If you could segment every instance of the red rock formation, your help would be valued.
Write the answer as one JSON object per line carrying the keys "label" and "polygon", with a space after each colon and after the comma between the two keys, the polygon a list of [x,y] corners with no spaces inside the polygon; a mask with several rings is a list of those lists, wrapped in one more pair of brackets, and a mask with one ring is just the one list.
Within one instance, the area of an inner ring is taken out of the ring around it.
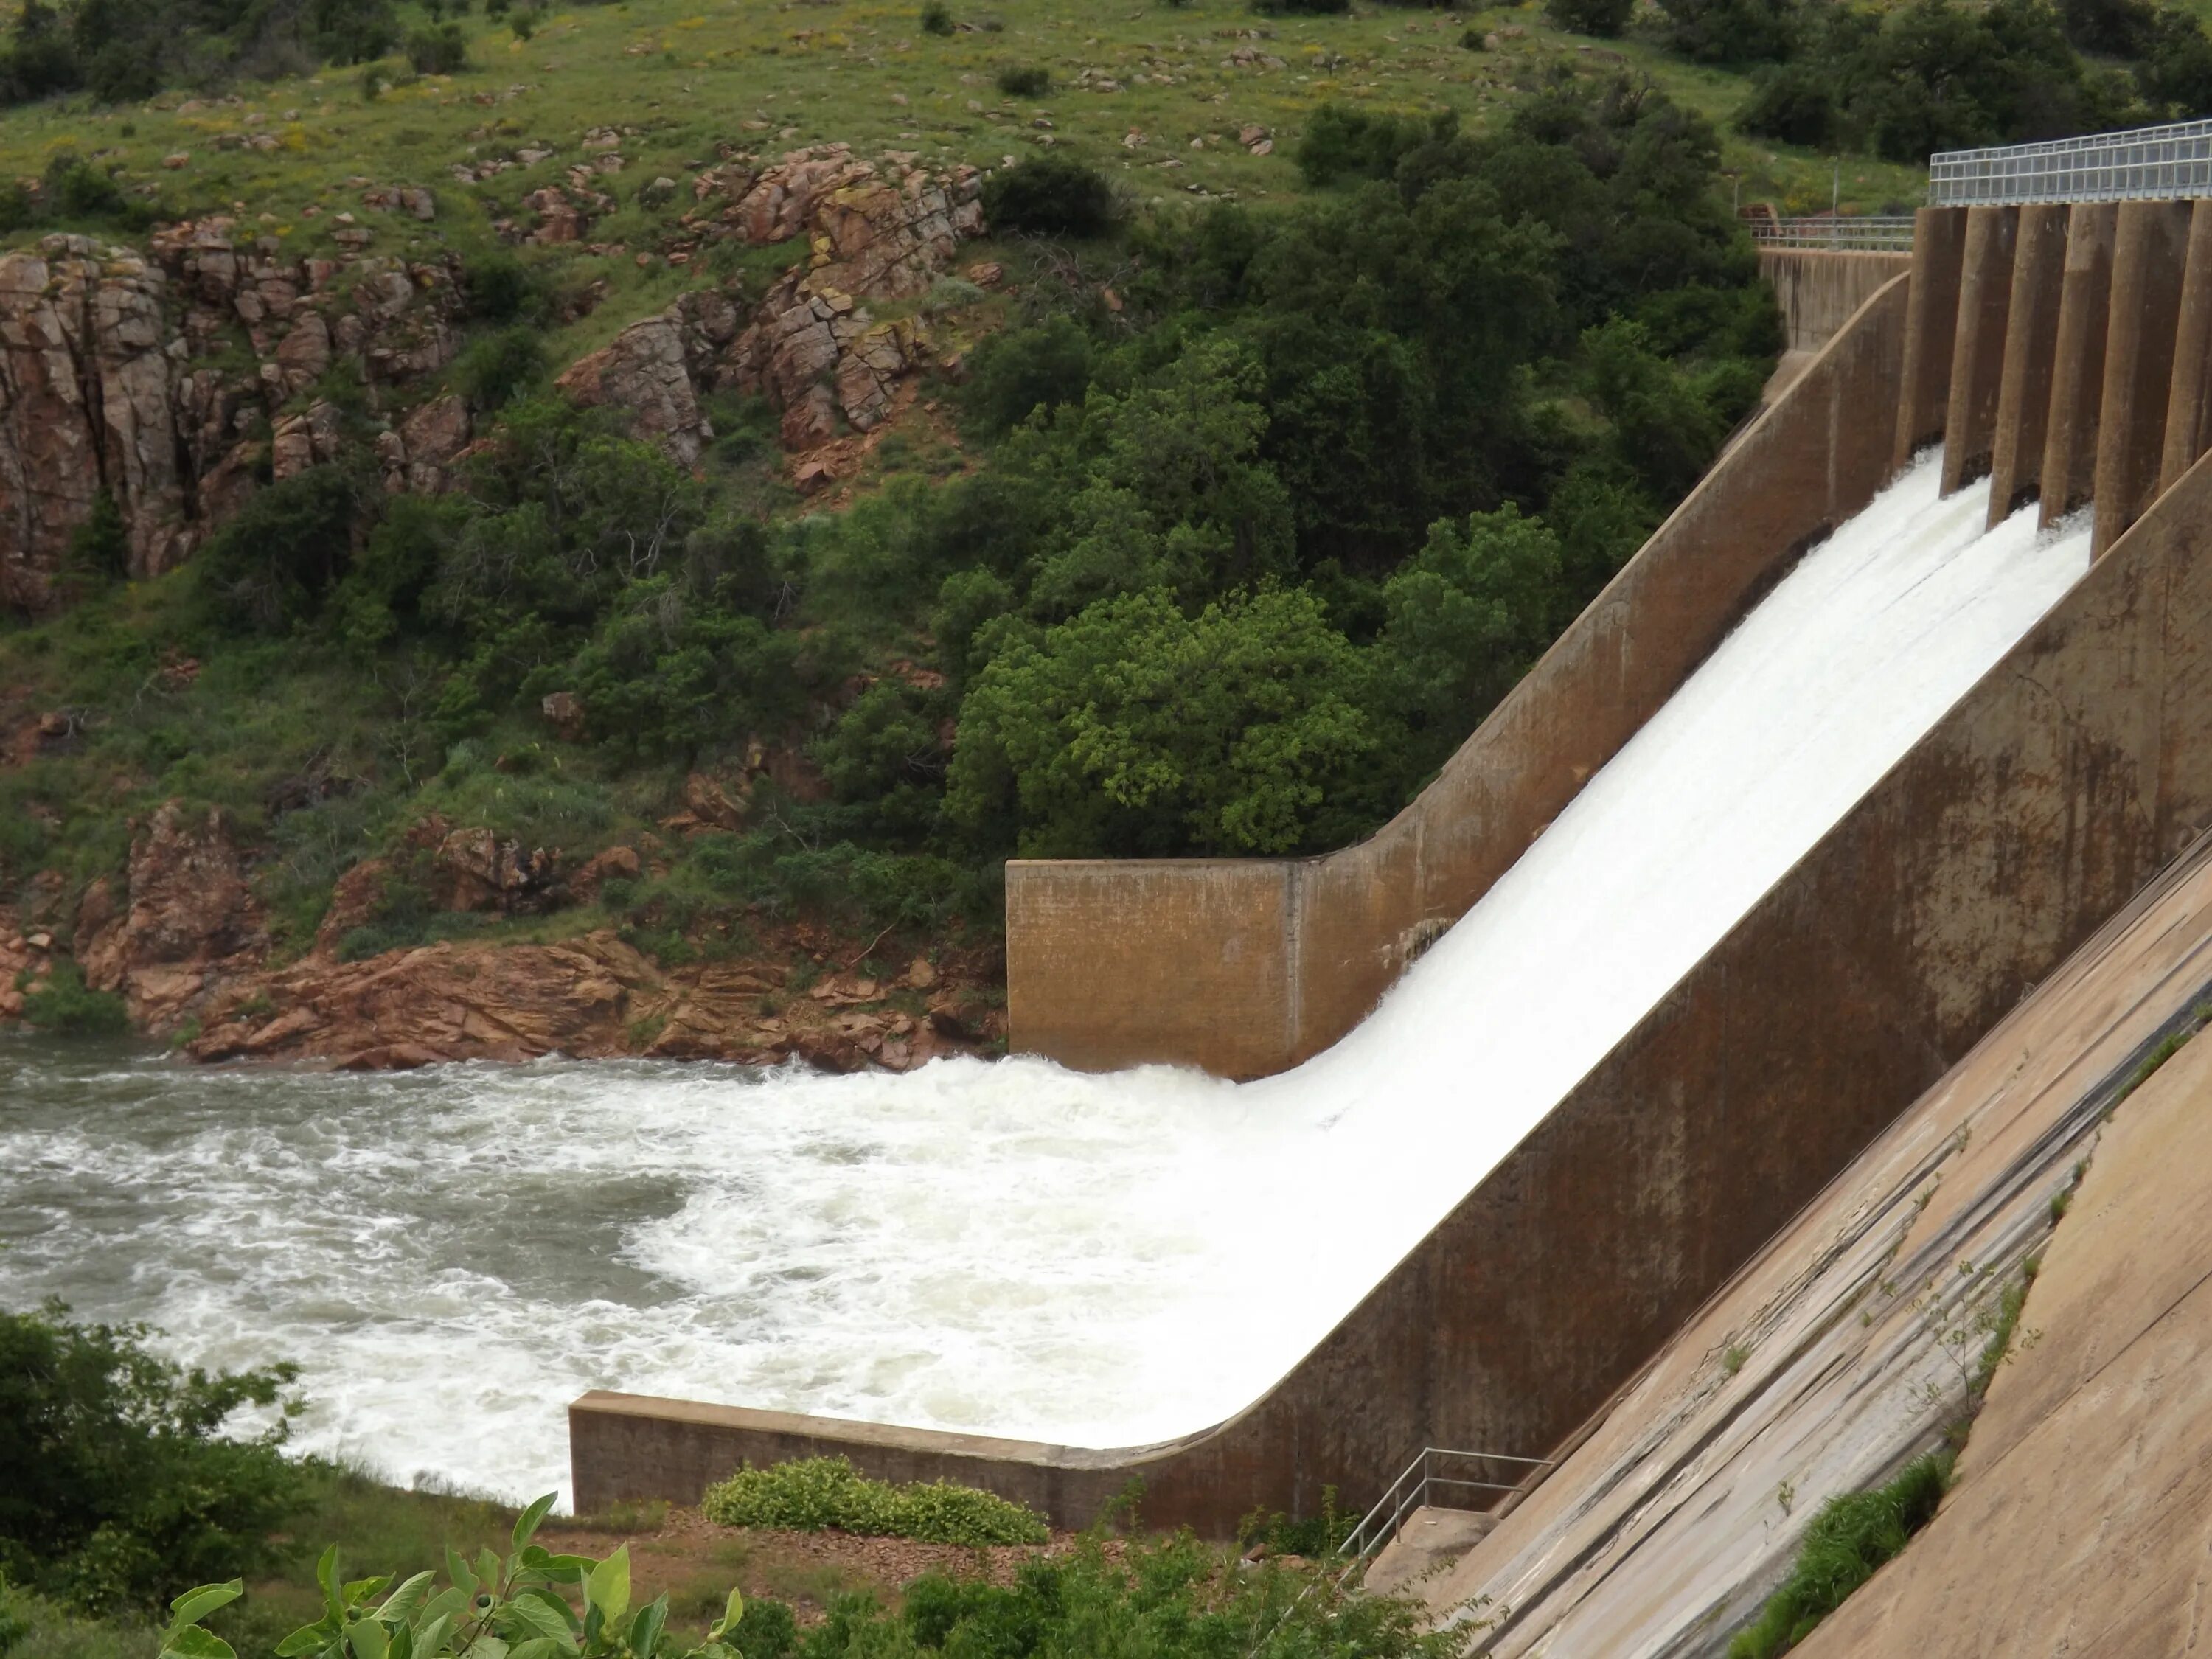
{"label": "red rock formation", "polygon": [[89,987],[123,994],[133,1023],[152,1034],[165,1034],[193,1013],[216,987],[257,965],[267,945],[261,907],[245,879],[238,854],[220,812],[195,818],[173,800],[161,805],[133,839],[125,895],[119,899],[106,878],[94,882],[81,903],[73,952]]}
{"label": "red rock formation", "polygon": [[[68,234],[0,257],[0,606],[35,611],[50,606],[70,539],[103,491],[113,498],[128,531],[130,573],[145,578],[171,568],[250,494],[257,465],[266,458],[279,476],[326,457],[336,434],[330,411],[283,421],[265,457],[252,431],[349,354],[372,383],[401,383],[442,367],[455,349],[456,291],[450,270],[377,258],[288,259],[273,237],[241,242],[230,219],[214,217],[157,230],[146,254]],[[244,335],[256,365],[242,374],[211,364]]]}

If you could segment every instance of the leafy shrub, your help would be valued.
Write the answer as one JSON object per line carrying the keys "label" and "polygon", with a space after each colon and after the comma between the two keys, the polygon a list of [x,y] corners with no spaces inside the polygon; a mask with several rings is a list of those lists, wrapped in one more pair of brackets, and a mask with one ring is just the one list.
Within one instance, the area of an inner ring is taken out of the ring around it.
{"label": "leafy shrub", "polygon": [[1027,419],[1036,410],[1081,401],[1091,374],[1091,342],[1086,332],[1068,317],[1055,316],[1035,326],[988,335],[973,354],[969,380],[962,390],[962,403],[979,429],[989,436],[1002,434]]}
{"label": "leafy shrub", "polygon": [[1186,1535],[1157,1542],[1131,1541],[1109,1559],[1103,1540],[1090,1536],[1066,1555],[1022,1562],[1011,1585],[930,1574],[906,1586],[897,1612],[886,1612],[866,1596],[836,1596],[824,1622],[807,1633],[805,1659],[860,1659],[918,1652],[1023,1659],[1054,1656],[1113,1656],[1115,1659],[1313,1659],[1322,1655],[1358,1659],[1446,1659],[1467,1650],[1466,1629],[1427,1632],[1418,1605],[1392,1597],[1341,1592],[1317,1572],[1282,1566],[1244,1571],[1223,1553]]}
{"label": "leafy shrub", "polygon": [[1729,1659],[1771,1659],[1800,1643],[1877,1569],[1903,1551],[1911,1536],[1934,1518],[1950,1478],[1952,1455],[1936,1451],[1913,1461],[1891,1482],[1873,1491],[1830,1498],[1809,1527],[1790,1577],[1765,1606],[1758,1620],[1730,1642]]}
{"label": "leafy shrub", "polygon": [[470,316],[479,320],[501,324],[511,323],[540,311],[544,303],[544,289],[532,272],[515,255],[501,250],[470,261],[463,278]]}
{"label": "leafy shrub", "polygon": [[1302,177],[1309,185],[1327,185],[1345,177],[1389,178],[1402,158],[1428,139],[1437,128],[1429,120],[1325,103],[1315,111],[1300,138],[1294,155]]}
{"label": "leafy shrub", "polygon": [[544,373],[547,359],[541,331],[526,324],[519,324],[477,340],[462,353],[454,370],[454,386],[474,410],[488,412],[501,409],[535,385]]}
{"label": "leafy shrub", "polygon": [[143,1606],[210,1576],[259,1570],[271,1559],[269,1537],[302,1503],[300,1471],[279,1454],[285,1421],[252,1441],[224,1438],[222,1427],[241,1407],[277,1406],[296,1369],[288,1365],[236,1373],[186,1370],[147,1351],[144,1328],[75,1324],[59,1303],[34,1313],[0,1314],[0,1575],[94,1613]]}
{"label": "leafy shrub", "polygon": [[763,1469],[745,1468],[708,1490],[701,1502],[702,1514],[725,1526],[818,1530],[833,1528],[864,1535],[906,1537],[930,1542],[970,1545],[1043,1543],[1049,1534],[1044,1520],[1026,1506],[982,1491],[942,1481],[896,1485],[864,1477],[842,1456],[796,1460]]}
{"label": "leafy shrub", "polygon": [[2136,67],[2136,82],[2143,98],[2158,115],[2172,119],[2193,119],[2212,113],[2212,39],[2194,15],[2175,8],[2160,8],[2154,15],[2145,43],[2143,61]]}
{"label": "leafy shrub", "polygon": [[[324,1601],[323,1616],[287,1636],[276,1650],[285,1659],[357,1659],[386,1653],[419,1659],[511,1651],[582,1659],[741,1659],[731,1642],[747,1609],[734,1589],[702,1643],[687,1648],[668,1633],[668,1596],[634,1607],[630,1565],[626,1544],[602,1561],[580,1554],[555,1554],[531,1541],[556,1496],[549,1492],[526,1508],[513,1528],[513,1553],[503,1560],[487,1547],[473,1565],[448,1547],[446,1589],[435,1589],[436,1572],[422,1571],[393,1588],[386,1576],[342,1582],[336,1546],[325,1549],[316,1567]],[[244,1585],[234,1581],[201,1586],[177,1598],[159,1647],[163,1659],[236,1659],[233,1648],[198,1622],[240,1598]]]}
{"label": "leafy shrub", "polygon": [[461,27],[458,22],[442,22],[414,31],[406,40],[406,55],[412,68],[419,74],[452,75],[467,67],[466,38]]}
{"label": "leafy shrub", "polygon": [[349,559],[352,528],[362,500],[354,477],[336,465],[318,465],[259,490],[205,544],[192,565],[199,589],[223,620],[236,627],[274,633],[307,620],[343,574]]}
{"label": "leafy shrub", "polygon": [[1252,0],[1253,9],[1264,15],[1343,15],[1350,11],[1350,0]]}
{"label": "leafy shrub", "polygon": [[1791,57],[1798,44],[1799,10],[1792,0],[1658,0],[1667,17],[1663,37],[1671,50],[1696,62],[1735,65],[1783,61]]}
{"label": "leafy shrub", "polygon": [[1557,26],[1568,32],[1604,38],[1617,38],[1624,32],[1636,0],[1547,0],[1547,12]]}
{"label": "leafy shrub", "polygon": [[1029,157],[994,173],[984,184],[982,201],[987,221],[994,231],[1090,237],[1103,233],[1115,218],[1112,190],[1103,174],[1072,156],[1052,154]]}
{"label": "leafy shrub", "polygon": [[939,0],[927,0],[920,15],[920,26],[924,33],[937,36],[949,36],[955,33],[956,26],[948,8]]}
{"label": "leafy shrub", "polygon": [[113,994],[88,988],[74,962],[58,962],[45,981],[31,982],[25,994],[23,1018],[33,1027],[55,1033],[82,1036],[120,1036],[128,1032],[130,1025],[123,1000]]}
{"label": "leafy shrub", "polygon": [[1784,64],[1759,76],[1753,96],[1737,118],[1737,125],[1745,132],[1808,148],[1827,148],[1832,142],[1841,118],[1837,88],[1829,71],[1814,63]]}
{"label": "leafy shrub", "polygon": [[1032,99],[1044,96],[1050,88],[1052,77],[1049,70],[1042,66],[1027,65],[1005,67],[997,74],[996,83],[1000,90],[1009,98]]}

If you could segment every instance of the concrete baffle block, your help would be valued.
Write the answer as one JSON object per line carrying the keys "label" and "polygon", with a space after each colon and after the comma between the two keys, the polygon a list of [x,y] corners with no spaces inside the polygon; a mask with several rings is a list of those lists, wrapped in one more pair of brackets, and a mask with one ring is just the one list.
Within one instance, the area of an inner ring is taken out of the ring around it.
{"label": "concrete baffle block", "polygon": [[2191,224],[2191,203],[2136,201],[2119,204],[2094,477],[2095,516],[2091,556],[2099,557],[2145,511],[2157,495]]}
{"label": "concrete baffle block", "polygon": [[2113,204],[2076,204],[2069,212],[2044,453],[2040,468],[2040,522],[2045,528],[2088,499],[2093,488],[2118,209]]}
{"label": "concrete baffle block", "polygon": [[1968,209],[1945,422],[1942,490],[1948,496],[1991,471],[2021,210],[2014,206],[1977,206]]}
{"label": "concrete baffle block", "polygon": [[2040,204],[2021,208],[2016,232],[1992,455],[1989,524],[1993,527],[2039,487],[2050,408],[2069,211],[2066,204]]}
{"label": "concrete baffle block", "polygon": [[1901,471],[1918,449],[1942,436],[1948,404],[1948,383],[1955,337],[1969,209],[1962,208],[1922,208],[1917,212],[1911,279],[1908,294],[1905,356],[1892,460],[1893,469]]}
{"label": "concrete baffle block", "polygon": [[2172,369],[2159,483],[2160,493],[2174,486],[2212,444],[2212,207],[2193,204],[2179,313],[2172,356]]}

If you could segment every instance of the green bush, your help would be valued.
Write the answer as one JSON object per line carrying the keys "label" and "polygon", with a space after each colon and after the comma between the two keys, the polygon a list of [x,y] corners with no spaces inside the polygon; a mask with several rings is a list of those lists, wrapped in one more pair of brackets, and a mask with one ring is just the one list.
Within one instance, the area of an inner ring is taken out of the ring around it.
{"label": "green bush", "polygon": [[[1309,185],[1326,185],[1346,177],[1389,178],[1401,159],[1440,130],[1430,120],[1325,103],[1314,112],[1298,141],[1295,156],[1301,175]],[[1449,116],[1442,131],[1450,131]]]}
{"label": "green bush", "polygon": [[973,354],[969,377],[962,390],[962,404],[981,433],[993,436],[1001,434],[1028,418],[1036,410],[1080,401],[1090,382],[1092,362],[1091,337],[1066,316],[1054,316],[1035,326],[1006,331],[986,337]]}
{"label": "green bush", "polygon": [[191,567],[200,590],[222,620],[237,628],[277,633],[309,618],[347,568],[356,516],[364,502],[354,476],[333,465],[310,468],[255,493],[239,513],[208,539]]}
{"label": "green bush", "polygon": [[88,988],[75,962],[57,963],[45,981],[30,982],[26,988],[23,1014],[25,1021],[35,1028],[54,1033],[80,1036],[122,1036],[131,1030],[123,999],[111,994]]}
{"label": "green bush", "polygon": [[1873,1491],[1830,1498],[1809,1527],[1790,1577],[1765,1606],[1757,1622],[1735,1638],[1729,1648],[1729,1659],[1770,1659],[1793,1648],[1884,1564],[1902,1552],[1912,1536],[1934,1517],[1950,1479],[1952,1454],[1936,1451],[1913,1461],[1890,1483]]}
{"label": "green bush", "polygon": [[466,39],[461,26],[456,22],[442,22],[414,31],[407,38],[405,51],[410,65],[417,74],[452,75],[467,68]]}
{"label": "green bush", "polygon": [[996,77],[996,83],[1000,90],[1009,98],[1032,99],[1044,96],[1049,91],[1052,78],[1049,70],[1041,66],[1027,65],[1024,66],[1009,66],[1000,70]]}
{"label": "green bush", "polygon": [[1547,12],[1557,26],[1567,32],[1603,38],[1617,38],[1624,32],[1636,0],[1547,0]]}
{"label": "green bush", "polygon": [[834,1597],[826,1620],[806,1634],[805,1659],[878,1659],[937,1653],[974,1659],[1453,1659],[1468,1646],[1466,1630],[1429,1632],[1419,1605],[1393,1597],[1342,1592],[1319,1572],[1273,1565],[1254,1571],[1188,1535],[1155,1542],[1131,1541],[1109,1554],[1103,1539],[1086,1537],[1068,1554],[1022,1562],[1009,1586],[931,1573],[906,1586],[897,1612],[885,1611],[865,1595]]}
{"label": "green bush", "polygon": [[982,203],[987,221],[993,231],[1085,237],[1099,235],[1109,227],[1115,216],[1112,191],[1103,174],[1069,155],[1045,155],[1027,158],[993,173],[983,186]]}
{"label": "green bush", "polygon": [[187,1370],[149,1352],[143,1328],[75,1324],[59,1303],[33,1313],[0,1314],[0,1576],[94,1613],[147,1605],[210,1577],[259,1571],[273,1559],[270,1537],[302,1504],[301,1472],[279,1453],[286,1419],[252,1440],[225,1438],[222,1428],[241,1407],[276,1406],[297,1371],[289,1364],[237,1373]]}
{"label": "green bush", "polygon": [[[496,411],[532,387],[545,372],[546,357],[542,331],[529,324],[518,324],[475,341],[463,353],[454,367],[454,385],[473,410],[482,412]],[[495,290],[495,298],[504,301],[507,296]]]}
{"label": "green bush", "polygon": [[927,0],[920,15],[920,25],[924,33],[936,36],[949,36],[955,33],[956,26],[948,8],[939,0]]}
{"label": "green bush", "polygon": [[938,1543],[977,1545],[1042,1543],[1049,1536],[1044,1520],[1025,1506],[976,1489],[941,1481],[896,1485],[864,1477],[842,1456],[793,1461],[763,1469],[745,1468],[706,1491],[701,1510],[708,1519],[725,1526],[811,1530],[836,1528],[864,1535],[902,1537]]}
{"label": "green bush", "polygon": [[1252,9],[1265,15],[1343,15],[1350,11],[1350,0],[1252,0]]}

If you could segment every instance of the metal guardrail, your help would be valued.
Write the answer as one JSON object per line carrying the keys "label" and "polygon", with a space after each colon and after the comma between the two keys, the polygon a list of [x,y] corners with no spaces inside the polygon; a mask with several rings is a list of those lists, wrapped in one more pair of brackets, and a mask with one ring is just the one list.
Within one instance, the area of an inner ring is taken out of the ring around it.
{"label": "metal guardrail", "polygon": [[2189,122],[2022,145],[1939,153],[1929,157],[1929,202],[1936,206],[2212,198],[2212,119]]}
{"label": "metal guardrail", "polygon": [[1802,218],[1746,219],[1755,243],[1761,246],[1842,251],[1910,252],[1913,245],[1915,221],[1911,216],[1825,216]]}
{"label": "metal guardrail", "polygon": [[[1445,1487],[1454,1497],[1478,1492],[1507,1495],[1522,1489],[1529,1476],[1508,1483],[1440,1473],[1439,1468],[1464,1469],[1474,1464],[1508,1464],[1532,1472],[1554,1467],[1554,1460],[1427,1447],[1423,1449],[1354,1528],[1341,1547],[1347,1562],[1339,1583],[1358,1572],[1368,1559],[1389,1541],[1408,1515],[1431,1504],[1435,1490]],[[1462,1502],[1436,1501],[1432,1506],[1466,1510],[1474,1506]]]}

